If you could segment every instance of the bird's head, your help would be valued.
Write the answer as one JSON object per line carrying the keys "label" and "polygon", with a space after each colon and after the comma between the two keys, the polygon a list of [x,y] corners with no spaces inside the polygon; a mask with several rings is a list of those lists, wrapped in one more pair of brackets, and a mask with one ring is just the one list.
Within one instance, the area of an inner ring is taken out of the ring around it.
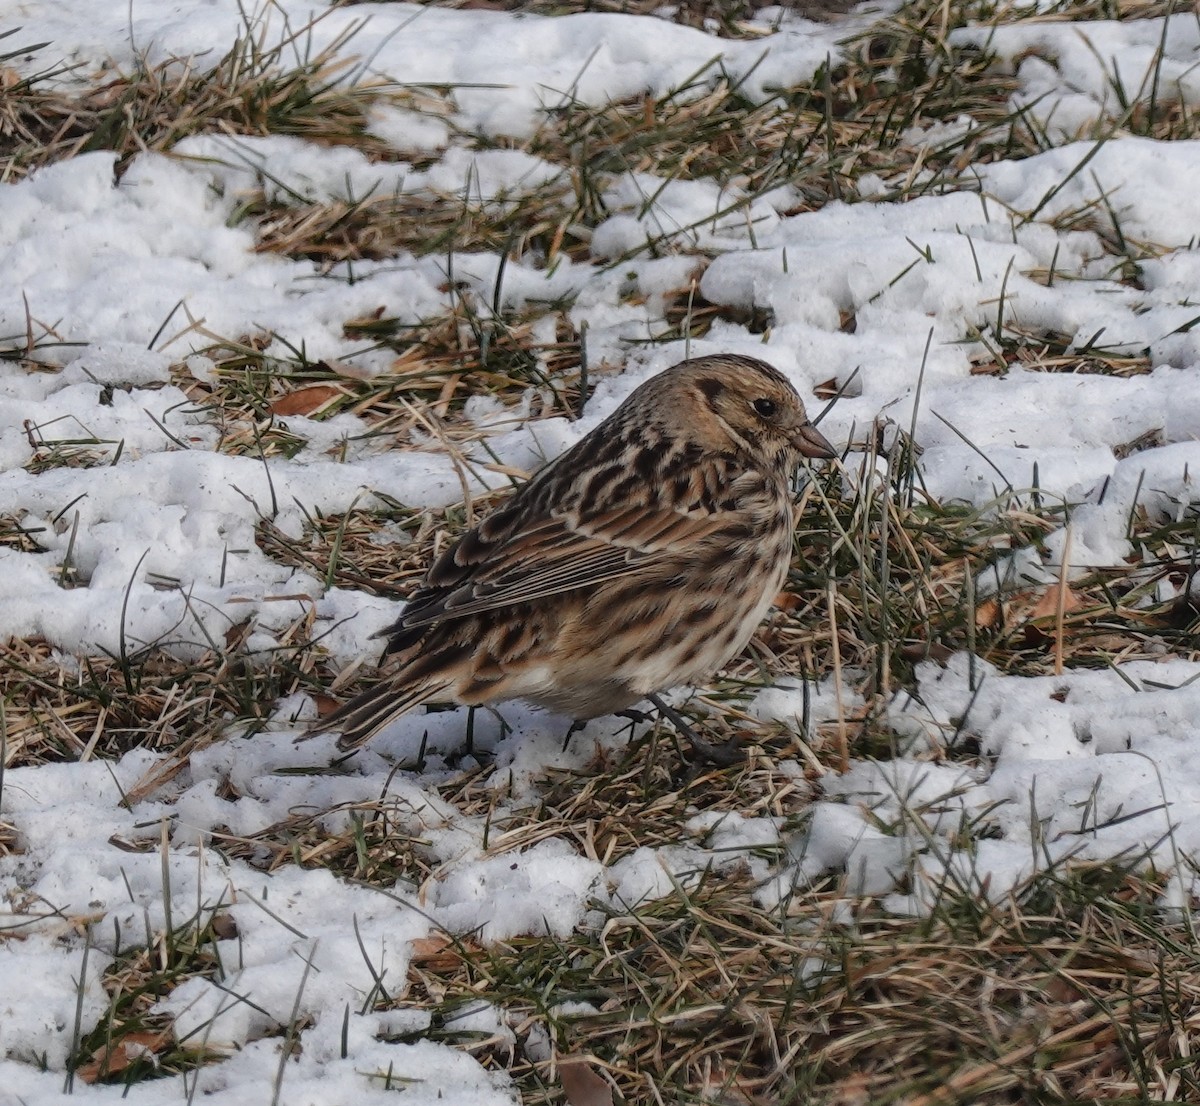
{"label": "bird's head", "polygon": [[837,455],[832,445],[811,423],[799,394],[787,379],[773,367],[757,359],[738,355],[713,355],[683,362],[655,378],[664,384],[668,400],[671,392],[677,397],[678,407],[670,416],[703,448],[724,452],[732,450],[773,465],[793,467],[801,457],[829,459]]}

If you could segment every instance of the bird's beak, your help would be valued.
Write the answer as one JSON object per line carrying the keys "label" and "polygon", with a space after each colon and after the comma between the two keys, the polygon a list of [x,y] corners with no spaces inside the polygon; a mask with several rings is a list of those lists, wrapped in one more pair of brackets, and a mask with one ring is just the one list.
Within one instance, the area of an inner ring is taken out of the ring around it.
{"label": "bird's beak", "polygon": [[831,459],[837,457],[837,452],[828,440],[811,424],[806,424],[797,430],[794,437],[794,444],[799,453],[803,456],[816,459]]}

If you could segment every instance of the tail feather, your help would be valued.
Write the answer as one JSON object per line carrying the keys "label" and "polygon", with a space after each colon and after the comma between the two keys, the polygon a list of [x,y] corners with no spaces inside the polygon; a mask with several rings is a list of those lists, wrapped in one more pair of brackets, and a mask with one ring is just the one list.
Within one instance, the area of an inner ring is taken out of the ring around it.
{"label": "tail feather", "polygon": [[311,735],[338,730],[342,731],[336,744],[340,750],[349,750],[364,744],[390,723],[412,708],[436,696],[448,686],[445,682],[426,682],[399,688],[387,680],[383,680],[339,707],[310,731]]}

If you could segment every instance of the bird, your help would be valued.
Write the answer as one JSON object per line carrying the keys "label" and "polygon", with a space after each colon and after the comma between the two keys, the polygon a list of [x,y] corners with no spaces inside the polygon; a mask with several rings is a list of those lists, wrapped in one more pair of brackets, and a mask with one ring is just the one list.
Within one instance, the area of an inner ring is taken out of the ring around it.
{"label": "bird", "polygon": [[658,694],[667,689],[704,682],[744,648],[786,581],[793,541],[792,477],[802,458],[833,459],[837,451],[810,421],[800,396],[785,376],[762,360],[733,353],[684,360],[641,383],[605,420],[534,475],[436,557],[397,620],[374,637],[387,638],[378,681],[319,721],[310,734],[339,731],[338,748],[347,752],[365,743],[405,712],[427,701],[485,705],[519,698],[576,720],[624,712],[648,700],[707,758],[721,759]]}

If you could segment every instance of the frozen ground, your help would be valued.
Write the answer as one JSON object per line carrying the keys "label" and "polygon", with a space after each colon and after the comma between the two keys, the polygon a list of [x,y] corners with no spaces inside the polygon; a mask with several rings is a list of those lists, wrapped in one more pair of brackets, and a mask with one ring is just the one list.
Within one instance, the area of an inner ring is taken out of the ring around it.
{"label": "frozen ground", "polygon": [[[506,1079],[444,1044],[387,1040],[423,1027],[421,1012],[370,1013],[372,991],[404,981],[415,942],[443,929],[488,940],[586,926],[595,900],[620,906],[672,890],[671,875],[748,856],[768,910],[818,872],[846,870],[853,886],[905,913],[923,909],[921,879],[950,866],[993,897],[1068,853],[1103,859],[1149,852],[1173,877],[1171,904],[1189,902],[1200,841],[1200,665],[1178,660],[1033,679],[989,673],[973,702],[966,656],[921,668],[917,696],[897,699],[891,719],[911,754],[827,778],[810,822],[774,869],[749,849],[780,842],[772,819],[696,816],[673,849],[644,849],[608,868],[559,837],[508,852],[487,841],[488,824],[440,800],[417,774],[390,771],[429,732],[431,752],[453,745],[463,725],[456,714],[406,718],[339,774],[280,774],[333,755],[327,739],[293,746],[296,725],[316,711],[307,699],[279,703],[271,731],[211,744],[162,786],[146,786],[163,755],[8,770],[0,802],[19,847],[0,860],[0,1106],[64,1102],[64,1071],[76,1029],[90,1030],[106,1006],[99,975],[117,952],[201,911],[230,914],[238,936],[220,943],[224,981],[190,980],[164,1001],[180,1037],[231,1051],[190,1078],[139,1083],[124,1096],[131,1103],[264,1101],[314,1103],[393,1101],[388,1071],[409,1081],[406,1101],[485,1106],[517,1100]],[[386,370],[388,353],[361,354],[342,323],[377,311],[416,323],[447,304],[444,261],[406,256],[357,266],[353,283],[254,248],[252,230],[232,220],[241,188],[264,176],[309,199],[432,189],[496,199],[556,184],[562,169],[513,150],[466,151],[455,130],[521,138],[566,94],[590,103],[673,87],[718,55],[756,98],[809,79],[846,30],[764,17],[761,38],[727,41],[648,17],[585,14],[557,18],[373,4],[335,8],[316,27],[318,45],[365,19],[352,47],[368,76],[489,87],[461,90],[453,126],[399,113],[381,119],[378,132],[403,150],[443,151],[430,168],[385,164],[292,139],[189,138],[171,156],[141,154],[115,184],[112,154],[92,152],[0,187],[0,334],[15,348],[53,328],[40,373],[0,361],[0,512],[42,532],[43,553],[0,548],[0,634],[49,641],[68,671],[84,657],[156,640],[186,657],[251,617],[251,648],[266,650],[309,602],[338,665],[375,655],[369,636],[394,615],[394,606],[274,562],[254,542],[259,507],[275,499],[280,530],[299,536],[307,513],[339,514],[373,488],[412,506],[446,505],[462,495],[459,471],[439,447],[381,452],[354,415],[288,421],[305,448],[272,464],[216,452],[218,428],[197,418],[169,371],[181,362],[204,380],[211,337],[260,333],[365,374]],[[572,319],[588,322],[591,357],[629,366],[600,383],[581,420],[490,427],[491,460],[525,470],[576,441],[645,377],[682,358],[680,344],[641,345],[664,329],[655,293],[680,285],[694,266],[671,242],[715,256],[699,285],[708,302],[773,312],[771,339],[724,321],[690,352],[738,351],[772,359],[809,398],[820,381],[853,382],[822,428],[843,444],[883,413],[907,429],[924,365],[915,430],[931,495],[985,504],[1006,484],[1078,503],[1071,529],[1011,558],[1012,576],[1047,584],[1086,567],[1118,564],[1135,555],[1126,526],[1135,503],[1166,522],[1196,510],[1200,472],[1200,143],[1115,136],[1101,148],[1068,139],[1085,123],[1120,119],[1115,87],[1145,98],[1161,45],[1163,88],[1195,109],[1200,93],[1197,21],[1180,15],[1171,22],[1043,23],[1001,30],[992,46],[1019,67],[1020,96],[1060,145],[1032,159],[963,168],[961,189],[893,205],[882,182],[863,181],[863,201],[798,214],[787,186],[744,207],[714,183],[617,176],[606,182],[611,217],[593,236],[596,259],[630,256],[618,269],[563,260],[551,271],[510,261],[503,282],[506,307],[573,297]],[[43,47],[29,71],[63,57],[81,83],[136,56],[213,55],[240,27],[233,0],[165,5],[6,0],[3,21]],[[289,864],[270,875],[208,847],[214,828],[246,836],[302,808],[326,812],[331,825],[386,792],[399,830],[422,840],[438,878],[383,893]],[[1008,325],[1065,336],[1073,346],[1149,355],[1154,371],[1126,378],[1011,369],[1003,378],[970,373],[1001,304]],[[625,741],[616,723],[595,722],[564,754],[559,724],[516,707],[508,738],[485,720],[475,739],[528,797],[547,765],[585,765],[599,744]],[[30,471],[32,423],[44,437],[108,442],[114,465]],[[967,710],[990,772],[931,762]],[[1104,221],[1145,251],[1139,287],[1115,281]],[[457,257],[455,274],[490,303],[500,259],[484,254]],[[789,680],[759,696],[756,713],[798,725],[802,695]],[[989,831],[970,858],[928,844],[957,832],[965,812]],[[270,34],[306,23],[323,5],[281,1],[270,14]],[[300,1058],[281,1067],[277,1028],[300,1023]],[[920,808],[930,836],[880,831]],[[75,1085],[73,1101],[121,1099],[122,1088]],[[472,1016],[482,1032],[511,1033],[485,1002]],[[812,722],[835,717],[834,689],[821,686]],[[481,450],[473,473],[495,486],[504,480]],[[67,549],[83,587],[58,586]],[[633,255],[650,238],[663,256]],[[1095,221],[1065,218],[1092,205]]]}

